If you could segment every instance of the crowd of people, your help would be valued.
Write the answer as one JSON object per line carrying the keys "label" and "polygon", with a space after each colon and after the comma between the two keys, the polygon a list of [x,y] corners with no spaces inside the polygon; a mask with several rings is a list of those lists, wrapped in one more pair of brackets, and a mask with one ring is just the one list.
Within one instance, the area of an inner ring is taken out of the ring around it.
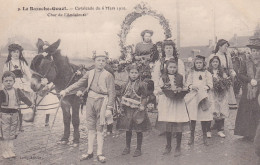
{"label": "crowd of people", "polygon": [[[195,141],[195,129],[197,121],[201,123],[204,145],[208,146],[208,139],[212,136],[211,131],[216,129],[218,136],[225,139],[225,119],[229,117],[229,110],[237,107],[237,100],[234,93],[234,80],[239,79],[242,83],[242,95],[239,102],[234,134],[241,136],[250,141],[256,137],[255,144],[259,147],[260,130],[256,132],[259,120],[259,108],[260,54],[260,36],[253,36],[248,46],[251,50],[251,54],[242,62],[237,71],[234,70],[231,56],[228,52],[229,42],[223,39],[218,40],[214,52],[207,58],[200,54],[196,54],[193,58],[193,66],[190,72],[186,73],[185,65],[172,40],[166,40],[153,44],[151,38],[154,32],[150,30],[144,30],[141,34],[143,41],[136,44],[135,50],[132,45],[126,47],[121,58],[114,60],[109,60],[108,53],[104,51],[97,51],[92,55],[95,63],[94,69],[87,71],[79,81],[62,90],[59,94],[63,97],[72,90],[85,89],[77,92],[78,97],[87,93],[86,110],[86,117],[88,132],[88,152],[82,155],[81,160],[87,160],[93,158],[94,141],[97,141],[97,160],[103,163],[107,160],[103,154],[104,132],[107,128],[108,132],[112,132],[113,126],[113,114],[118,113],[116,120],[116,129],[125,131],[125,147],[122,151],[122,155],[130,154],[132,134],[133,130],[137,135],[137,146],[133,154],[134,158],[142,155],[143,132],[151,130],[151,123],[147,113],[156,111],[158,115],[155,128],[164,133],[166,138],[166,146],[163,155],[169,154],[172,149],[172,140],[173,132],[176,137],[176,146],[174,154],[176,157],[181,155],[181,144],[184,131],[190,131],[190,137],[188,145],[193,145]],[[13,149],[13,141],[17,136],[16,130],[18,125],[22,123],[22,116],[18,106],[21,100],[29,106],[34,105],[30,100],[32,91],[29,86],[31,73],[27,63],[22,54],[22,46],[13,43],[9,48],[9,55],[5,64],[2,79],[3,88],[0,92],[1,116],[1,135],[6,149],[3,154],[4,158],[14,157]],[[129,75],[126,81],[121,78],[121,73]],[[116,112],[115,110],[115,100],[120,101]],[[107,64],[111,67],[113,71],[106,69]],[[257,154],[260,150],[257,146]]]}

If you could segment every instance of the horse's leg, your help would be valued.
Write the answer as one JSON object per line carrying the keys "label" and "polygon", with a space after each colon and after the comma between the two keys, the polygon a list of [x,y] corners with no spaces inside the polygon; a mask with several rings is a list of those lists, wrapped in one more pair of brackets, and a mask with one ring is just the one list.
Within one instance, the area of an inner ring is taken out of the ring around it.
{"label": "horse's leg", "polygon": [[79,117],[80,101],[79,97],[75,96],[74,97],[72,100],[73,102],[71,103],[72,107],[72,122],[74,130],[74,135],[73,133],[74,137],[73,142],[75,143],[79,143],[80,136],[79,129],[79,125],[80,121]]}
{"label": "horse's leg", "polygon": [[49,126],[49,122],[50,114],[46,114],[45,119],[45,126]]}
{"label": "horse's leg", "polygon": [[19,131],[23,132],[24,131],[23,128],[22,124],[23,122],[23,115],[20,110],[19,112],[18,110],[19,118]]}
{"label": "horse's leg", "polygon": [[70,128],[71,116],[70,111],[71,105],[70,105],[68,97],[66,98],[64,98],[61,103],[61,106],[63,114],[64,129],[64,133],[62,139],[61,137],[61,141],[69,141],[70,132]]}

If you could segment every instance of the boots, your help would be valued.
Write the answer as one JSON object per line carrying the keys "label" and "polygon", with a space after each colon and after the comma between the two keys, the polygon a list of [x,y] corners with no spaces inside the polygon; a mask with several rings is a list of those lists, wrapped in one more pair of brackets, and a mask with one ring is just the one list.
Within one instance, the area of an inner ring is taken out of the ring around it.
{"label": "boots", "polygon": [[177,132],[176,135],[176,139],[177,145],[175,151],[174,156],[177,157],[181,155],[181,144],[182,136],[182,132]]}
{"label": "boots", "polygon": [[188,145],[193,145],[194,143],[194,136],[195,132],[196,122],[195,120],[191,120],[190,128],[191,126],[190,130],[191,129],[190,139],[188,143]]}
{"label": "boots", "polygon": [[130,153],[130,147],[131,143],[132,131],[126,131],[126,146],[122,153],[122,155],[126,155]]}
{"label": "boots", "polygon": [[133,157],[137,157],[142,155],[141,150],[142,141],[143,137],[143,133],[141,132],[137,132],[137,147],[133,155]]}
{"label": "boots", "polygon": [[167,144],[165,149],[163,153],[163,155],[166,155],[170,153],[172,148],[171,146],[172,134],[171,132],[166,132],[166,136]]}
{"label": "boots", "polygon": [[194,143],[194,132],[196,131],[192,130],[191,131],[190,138],[188,144],[189,145],[193,145]]}
{"label": "boots", "polygon": [[206,146],[210,145],[208,143],[207,137],[207,133],[208,121],[201,121],[202,130],[203,134],[203,142],[205,146]]}

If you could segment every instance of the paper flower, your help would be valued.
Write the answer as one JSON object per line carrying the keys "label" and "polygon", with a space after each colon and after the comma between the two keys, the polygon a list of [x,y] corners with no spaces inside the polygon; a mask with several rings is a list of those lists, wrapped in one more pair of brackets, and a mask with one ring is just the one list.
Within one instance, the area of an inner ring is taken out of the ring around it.
{"label": "paper flower", "polygon": [[46,86],[48,83],[48,79],[46,78],[42,78],[41,80],[41,84],[44,86]]}

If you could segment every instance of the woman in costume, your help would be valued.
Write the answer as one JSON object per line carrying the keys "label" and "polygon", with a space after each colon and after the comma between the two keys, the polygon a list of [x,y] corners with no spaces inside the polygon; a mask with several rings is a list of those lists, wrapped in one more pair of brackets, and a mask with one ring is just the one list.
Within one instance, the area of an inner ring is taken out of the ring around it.
{"label": "woman in costume", "polygon": [[260,37],[259,33],[255,33],[255,36],[251,37],[250,40],[250,45],[246,45],[251,49],[251,53],[249,56],[246,61],[244,61],[240,67],[238,75],[238,77],[242,82],[242,95],[239,104],[239,106],[236,118],[234,134],[237,135],[243,136],[245,140],[249,140],[252,141],[255,136],[258,123],[260,116],[259,96],[260,72]]}

